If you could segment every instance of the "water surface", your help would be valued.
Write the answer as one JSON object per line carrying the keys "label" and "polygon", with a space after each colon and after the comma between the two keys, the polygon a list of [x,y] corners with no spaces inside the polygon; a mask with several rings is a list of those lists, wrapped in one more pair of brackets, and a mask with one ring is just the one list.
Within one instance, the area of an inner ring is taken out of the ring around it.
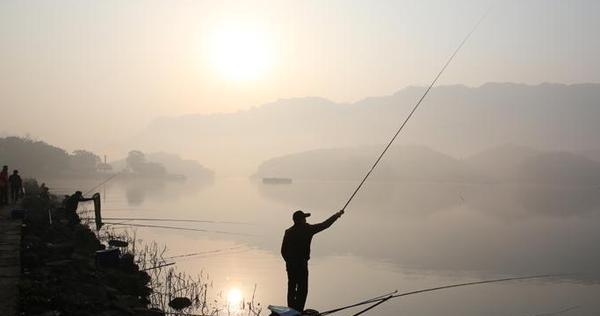
{"label": "water surface", "polygon": [[[524,281],[462,288],[408,297],[385,303],[369,314],[374,315],[535,315],[554,312],[577,306],[566,315],[600,315],[600,250],[600,187],[554,187],[534,185],[435,183],[394,183],[371,181],[350,206],[344,216],[328,230],[316,236],[313,243],[310,271],[308,306],[322,311],[385,293],[396,289],[402,292],[447,284],[501,277],[551,273],[579,273],[571,276],[549,280]],[[238,287],[246,298],[257,284],[257,300],[264,305],[272,304],[285,305],[286,274],[279,250],[283,231],[291,225],[291,213],[298,208],[311,212],[310,222],[322,221],[342,206],[356,182],[295,182],[290,185],[270,185],[244,178],[219,178],[210,183],[113,180],[98,190],[103,196],[103,217],[174,218],[242,222],[247,224],[203,223],[167,223],[174,226],[238,233],[242,235],[147,228],[136,228],[138,237],[166,244],[170,255],[175,255],[242,246],[242,248],[214,255],[186,258],[177,262],[178,268],[189,273],[207,272],[214,283],[214,293]],[[76,189],[72,181],[48,182],[57,191],[67,192]],[[94,186],[77,180],[80,189]]]}

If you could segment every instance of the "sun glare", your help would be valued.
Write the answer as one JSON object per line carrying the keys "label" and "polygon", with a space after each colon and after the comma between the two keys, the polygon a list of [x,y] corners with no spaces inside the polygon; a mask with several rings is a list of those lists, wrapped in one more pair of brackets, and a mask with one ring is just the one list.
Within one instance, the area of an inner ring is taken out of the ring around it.
{"label": "sun glare", "polygon": [[228,80],[241,81],[256,80],[263,76],[273,64],[273,53],[270,41],[267,32],[255,26],[249,25],[243,25],[239,23],[231,23],[218,27],[212,36],[210,47],[211,51],[210,53],[211,63],[219,75]]}
{"label": "sun glare", "polygon": [[235,308],[241,305],[242,297],[241,291],[237,288],[231,288],[228,292],[227,297],[227,302],[229,307],[230,305],[230,308]]}

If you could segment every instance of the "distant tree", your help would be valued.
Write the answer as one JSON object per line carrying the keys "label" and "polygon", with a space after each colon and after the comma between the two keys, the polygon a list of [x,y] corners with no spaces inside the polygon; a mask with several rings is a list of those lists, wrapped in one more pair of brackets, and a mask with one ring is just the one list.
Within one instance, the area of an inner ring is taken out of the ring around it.
{"label": "distant tree", "polygon": [[148,162],[144,153],[138,150],[130,151],[126,160],[127,166],[130,170],[141,175],[162,177],[167,175],[167,171],[163,164],[154,162]]}
{"label": "distant tree", "polygon": [[170,173],[188,178],[203,179],[211,179],[214,175],[213,171],[206,168],[196,161],[187,159],[182,159],[179,155],[162,152],[157,152],[155,153],[149,153],[145,155],[149,161],[160,163],[167,168]]}
{"label": "distant tree", "polygon": [[59,175],[68,169],[70,158],[68,153],[64,150],[41,141],[36,141],[28,138],[14,137],[0,138],[0,165],[8,165],[10,169],[19,169],[21,174],[29,176],[48,175]]}
{"label": "distant tree", "polygon": [[134,172],[139,173],[143,171],[144,164],[146,164],[146,158],[144,153],[140,151],[136,150],[131,150],[133,151],[130,151],[127,158],[126,159],[127,167]]}
{"label": "distant tree", "polygon": [[72,170],[78,172],[91,173],[96,172],[98,165],[102,162],[99,156],[89,151],[83,150],[76,150],[70,157],[70,165]]}
{"label": "distant tree", "polygon": [[143,169],[141,173],[146,174],[144,175],[149,175],[161,177],[166,176],[167,174],[166,168],[162,164],[153,162],[148,162],[143,165]]}

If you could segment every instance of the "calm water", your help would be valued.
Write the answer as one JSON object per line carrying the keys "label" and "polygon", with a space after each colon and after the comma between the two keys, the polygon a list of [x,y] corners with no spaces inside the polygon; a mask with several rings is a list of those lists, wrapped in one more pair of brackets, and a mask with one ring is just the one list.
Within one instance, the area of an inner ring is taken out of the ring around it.
{"label": "calm water", "polygon": [[[322,311],[385,293],[396,289],[400,292],[441,285],[482,279],[530,274],[576,272],[581,274],[560,279],[517,282],[460,288],[408,297],[386,302],[369,315],[540,315],[579,306],[564,315],[600,315],[600,187],[558,187],[421,183],[389,183],[373,181],[369,183],[340,220],[330,229],[314,237],[310,267],[309,296],[307,306]],[[187,258],[176,263],[179,269],[193,274],[206,271],[214,283],[214,293],[237,288],[248,298],[256,283],[258,301],[264,305],[273,304],[285,305],[286,275],[279,249],[283,232],[291,223],[291,213],[298,208],[313,213],[308,222],[322,221],[339,209],[356,182],[299,182],[289,185],[269,185],[243,178],[217,179],[211,184],[166,182],[113,181],[97,191],[104,195],[103,217],[175,218],[243,222],[248,224],[169,223],[165,225],[242,233],[252,236],[170,230],[154,228],[137,228],[137,235],[146,241],[155,240],[168,246],[169,256],[243,245],[242,249],[211,256]],[[76,189],[72,182],[48,181],[57,193]],[[92,187],[93,183],[78,182],[80,190]]]}

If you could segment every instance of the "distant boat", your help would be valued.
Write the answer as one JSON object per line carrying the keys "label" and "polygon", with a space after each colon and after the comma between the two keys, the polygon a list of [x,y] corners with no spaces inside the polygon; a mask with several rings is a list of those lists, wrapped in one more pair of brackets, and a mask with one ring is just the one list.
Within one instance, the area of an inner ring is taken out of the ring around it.
{"label": "distant boat", "polygon": [[271,177],[267,178],[262,178],[262,182],[265,184],[290,184],[292,183],[292,179],[290,178],[282,178],[274,177]]}

